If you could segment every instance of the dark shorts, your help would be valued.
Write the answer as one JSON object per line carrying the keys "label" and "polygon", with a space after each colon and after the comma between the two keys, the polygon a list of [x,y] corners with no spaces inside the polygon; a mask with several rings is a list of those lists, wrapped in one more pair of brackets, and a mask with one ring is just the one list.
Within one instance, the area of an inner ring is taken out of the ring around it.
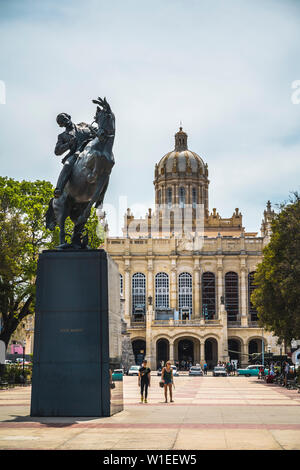
{"label": "dark shorts", "polygon": [[165,386],[166,385],[172,384],[172,380],[168,379],[164,379]]}

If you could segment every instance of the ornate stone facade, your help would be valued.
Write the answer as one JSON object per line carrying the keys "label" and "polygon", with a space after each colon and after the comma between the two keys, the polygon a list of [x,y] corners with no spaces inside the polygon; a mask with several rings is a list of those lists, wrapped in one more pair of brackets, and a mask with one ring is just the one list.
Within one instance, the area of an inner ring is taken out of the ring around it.
{"label": "ornate stone facade", "polygon": [[[144,219],[135,219],[129,208],[125,217],[124,237],[107,238],[104,247],[119,267],[122,295],[124,299],[124,315],[136,357],[145,354],[152,368],[156,368],[160,362],[169,359],[173,362],[189,361],[203,364],[205,360],[210,366],[229,359],[238,359],[239,364],[247,364],[251,354],[260,353],[263,343],[265,350],[279,354],[276,338],[258,327],[256,312],[250,301],[250,295],[253,289],[253,274],[262,257],[262,250],[270,237],[270,224],[273,213],[269,201],[265,213],[260,234],[245,232],[240,211],[236,208],[231,218],[221,218],[215,208],[209,213],[208,196],[208,166],[196,153],[188,150],[186,133],[180,128],[175,137],[175,149],[165,155],[155,167],[155,193],[156,209],[154,213],[150,210]],[[186,216],[185,209],[189,209],[190,223],[188,233],[184,226]],[[179,222],[173,219],[176,211],[180,215]]]}

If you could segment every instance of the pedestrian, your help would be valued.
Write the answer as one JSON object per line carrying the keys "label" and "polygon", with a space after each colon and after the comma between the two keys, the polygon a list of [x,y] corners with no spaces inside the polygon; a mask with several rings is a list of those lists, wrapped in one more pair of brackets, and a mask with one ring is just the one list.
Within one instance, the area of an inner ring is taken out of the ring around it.
{"label": "pedestrian", "polygon": [[171,367],[171,362],[167,360],[166,365],[166,366],[162,369],[161,380],[164,384],[164,386],[165,403],[167,403],[168,388],[169,389],[170,399],[171,404],[173,401],[172,391],[172,387],[174,384],[173,375],[173,371]]}
{"label": "pedestrian", "polygon": [[284,385],[287,386],[287,381],[290,367],[288,363],[289,362],[285,362],[284,371]]}
{"label": "pedestrian", "polygon": [[206,361],[203,366],[204,374],[205,375],[207,375],[207,369],[208,367]]}
{"label": "pedestrian", "polygon": [[147,367],[147,360],[143,360],[142,366],[140,367],[138,377],[138,384],[140,388],[141,394],[141,403],[147,403],[148,389],[149,386],[150,388],[151,375],[151,371],[149,367]]}

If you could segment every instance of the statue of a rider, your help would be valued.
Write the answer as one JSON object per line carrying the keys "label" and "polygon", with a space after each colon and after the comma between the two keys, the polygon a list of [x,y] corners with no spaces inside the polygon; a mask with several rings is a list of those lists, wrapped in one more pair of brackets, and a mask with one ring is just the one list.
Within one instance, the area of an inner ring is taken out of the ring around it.
{"label": "statue of a rider", "polygon": [[65,131],[58,135],[58,139],[54,151],[56,155],[61,155],[68,151],[68,154],[62,159],[63,167],[59,176],[54,193],[54,198],[59,198],[62,194],[65,186],[71,174],[74,165],[80,152],[84,149],[85,145],[95,137],[96,133],[96,129],[91,125],[85,123],[75,124],[73,123],[69,114],[65,113],[59,113],[56,119],[57,122],[60,127],[65,127]]}

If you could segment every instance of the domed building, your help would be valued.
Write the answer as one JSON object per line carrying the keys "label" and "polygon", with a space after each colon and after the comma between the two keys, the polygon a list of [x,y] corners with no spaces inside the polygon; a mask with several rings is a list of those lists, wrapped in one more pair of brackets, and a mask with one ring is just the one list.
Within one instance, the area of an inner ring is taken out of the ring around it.
{"label": "domed building", "polygon": [[183,207],[186,204],[204,204],[205,214],[208,214],[208,187],[209,183],[208,176],[208,167],[197,153],[188,150],[187,143],[187,135],[180,126],[179,132],[175,133],[175,149],[163,156],[159,163],[155,167],[155,178],[154,182],[155,190],[155,201],[157,205],[166,204],[170,206],[178,204]]}
{"label": "domed building", "polygon": [[237,360],[240,365],[246,365],[264,350],[280,354],[276,338],[259,328],[257,321],[257,312],[249,300],[254,288],[253,279],[256,267],[262,258],[262,249],[269,241],[271,221],[274,213],[269,202],[265,211],[260,236],[256,233],[246,232],[242,222],[242,215],[237,207],[230,218],[222,218],[215,208],[209,212],[209,191],[208,166],[203,157],[188,149],[188,135],[181,127],[175,135],[175,148],[163,156],[155,166],[154,182],[155,194],[155,212],[149,209],[144,219],[136,219],[129,208],[126,213],[122,237],[108,237],[105,242],[105,249],[118,265],[120,274],[120,291],[124,304],[124,315],[137,363],[145,356],[153,370],[168,359],[179,365],[189,362],[203,364],[205,360],[211,368],[220,361]]}

